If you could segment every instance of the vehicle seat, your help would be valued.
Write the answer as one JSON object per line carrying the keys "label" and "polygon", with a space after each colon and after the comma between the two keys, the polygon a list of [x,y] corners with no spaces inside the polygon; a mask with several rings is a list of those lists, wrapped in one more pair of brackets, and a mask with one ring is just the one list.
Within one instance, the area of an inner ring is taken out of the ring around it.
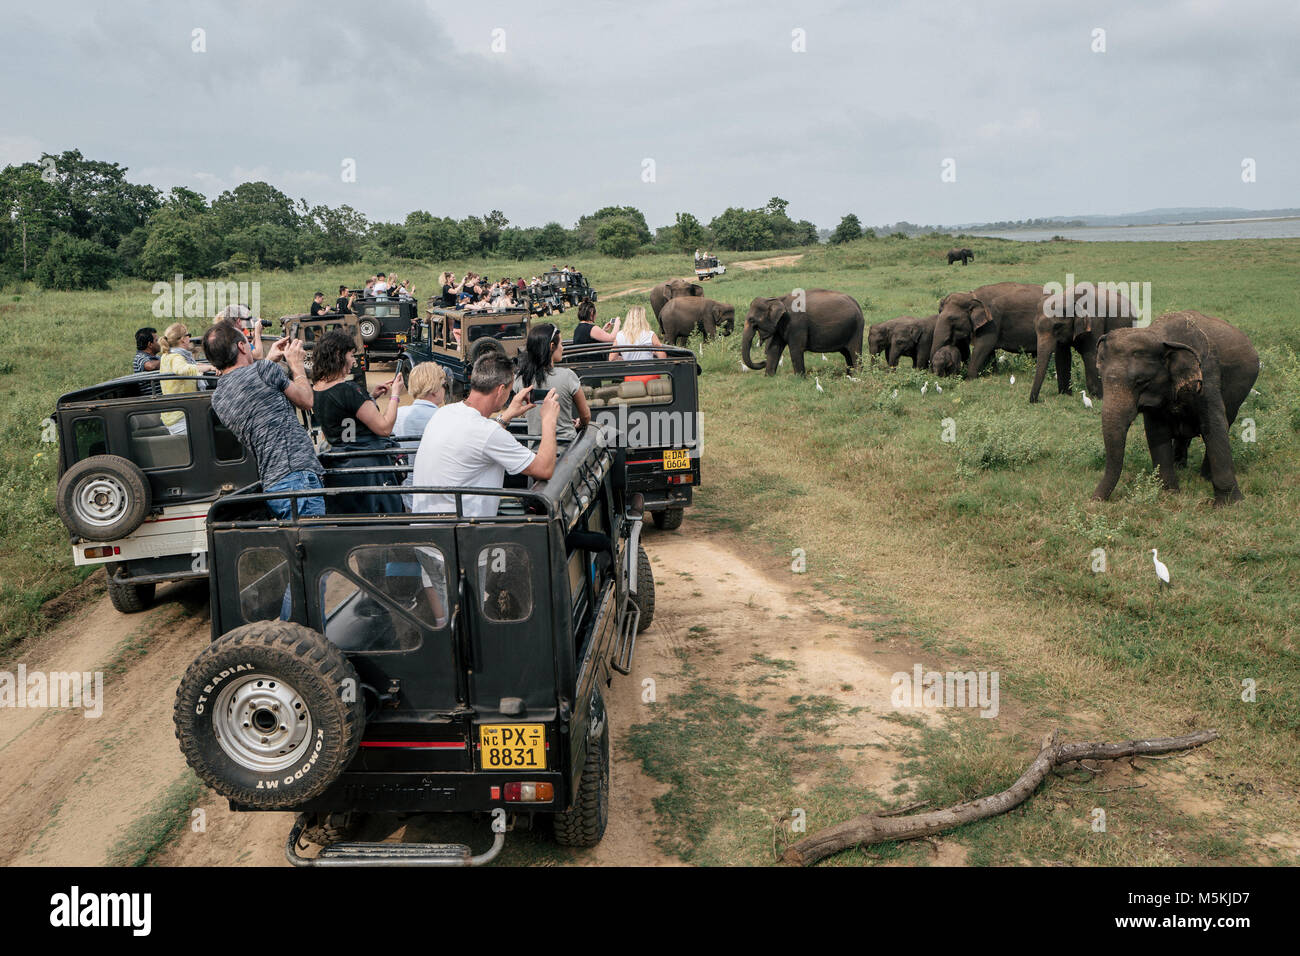
{"label": "vehicle seat", "polygon": [[621,405],[635,405],[646,404],[652,401],[647,392],[647,383],[640,381],[627,381],[618,387],[618,396],[610,400],[610,404]]}
{"label": "vehicle seat", "polygon": [[666,378],[660,378],[647,383],[647,393],[649,397],[657,398],[670,399],[672,395],[672,384],[670,380]]}

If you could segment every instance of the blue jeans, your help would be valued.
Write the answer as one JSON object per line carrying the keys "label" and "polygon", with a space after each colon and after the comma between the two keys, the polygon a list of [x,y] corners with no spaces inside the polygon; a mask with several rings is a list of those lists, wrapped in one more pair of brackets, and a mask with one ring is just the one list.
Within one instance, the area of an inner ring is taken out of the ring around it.
{"label": "blue jeans", "polygon": [[[300,471],[291,473],[279,481],[265,488],[266,493],[276,492],[320,489],[323,487],[319,476],[312,471]],[[324,497],[303,497],[297,499],[298,515],[302,517],[321,517],[325,515]],[[269,499],[265,502],[275,518],[289,521],[292,517],[292,498]],[[287,587],[282,600],[280,620],[289,620],[292,613],[292,602],[291,589]]]}
{"label": "blue jeans", "polygon": [[[299,471],[291,473],[279,481],[264,488],[265,493],[285,491],[313,490],[323,488],[320,476],[310,471]],[[325,515],[324,497],[302,497],[297,499],[298,515],[302,517],[320,517]],[[265,502],[275,518],[288,521],[292,516],[292,499],[282,498],[280,499],[269,499]]]}

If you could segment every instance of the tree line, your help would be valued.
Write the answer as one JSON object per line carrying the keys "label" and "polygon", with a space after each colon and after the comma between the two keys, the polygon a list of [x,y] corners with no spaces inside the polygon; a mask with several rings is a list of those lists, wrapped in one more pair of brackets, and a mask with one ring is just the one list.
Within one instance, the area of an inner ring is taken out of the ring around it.
{"label": "tree line", "polygon": [[[590,250],[626,259],[642,252],[690,252],[698,248],[716,250],[763,250],[812,245],[821,241],[817,227],[808,220],[793,221],[787,213],[788,201],[775,196],[761,209],[729,208],[705,224],[689,212],[677,213],[673,224],[651,231],[642,212],[631,206],[607,206],[581,218],[569,229],[554,221],[539,227],[512,226],[502,211],[456,219],[416,209],[401,222],[374,222],[348,205],[332,207],[294,200],[267,182],[246,182],[212,200],[193,190],[178,186],[165,193],[152,186],[127,182],[125,166],[86,158],[77,149],[0,170],[0,221],[0,286],[26,280],[54,289],[106,288],[113,277],[128,276],[156,281],[170,279],[177,273],[199,278],[227,275],[254,269],[289,269],[308,264],[339,264],[407,258],[435,263],[486,257],[514,260],[563,258]],[[864,236],[856,216],[848,215],[828,238],[834,243]]]}

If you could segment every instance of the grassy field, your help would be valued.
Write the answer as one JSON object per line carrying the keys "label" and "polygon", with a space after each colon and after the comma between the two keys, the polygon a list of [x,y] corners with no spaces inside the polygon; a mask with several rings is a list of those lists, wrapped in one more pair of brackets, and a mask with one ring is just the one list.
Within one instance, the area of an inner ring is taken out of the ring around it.
{"label": "grassy field", "polygon": [[[756,271],[733,270],[708,285],[708,295],[737,304],[737,335],[701,348],[706,482],[683,531],[710,527],[742,536],[774,562],[804,548],[810,585],[858,607],[881,609],[907,623],[908,640],[927,667],[981,667],[1000,671],[1005,714],[996,721],[963,720],[920,734],[917,752],[935,804],[985,793],[1014,779],[1042,734],[1059,724],[1069,736],[1120,739],[1216,726],[1224,733],[1197,785],[1219,826],[1208,826],[1141,792],[1108,797],[1164,838],[1103,845],[1065,829],[1046,798],[1011,816],[962,831],[975,863],[1060,860],[1103,863],[1262,862],[1286,858],[1264,848],[1265,835],[1300,831],[1296,746],[1300,739],[1300,660],[1296,648],[1300,544],[1300,331],[1292,306],[1300,240],[1183,243],[1018,243],[975,238],[972,266],[946,266],[947,239],[880,240],[810,250],[794,265]],[[846,291],[861,301],[869,323],[902,314],[930,315],[943,294],[997,281],[1065,282],[1067,272],[1079,279],[1151,282],[1154,314],[1187,307],[1221,317],[1248,332],[1262,356],[1262,373],[1233,430],[1232,451],[1245,501],[1215,511],[1210,485],[1196,474],[1203,448],[1198,441],[1177,494],[1157,489],[1140,426],[1130,432],[1124,476],[1110,503],[1088,500],[1103,467],[1100,412],[1045,385],[1042,404],[1027,404],[1033,359],[1016,356],[976,382],[945,380],[941,394],[923,371],[864,369],[849,381],[838,356],[810,358],[808,379],[740,371],[738,330],[751,297],[821,287]],[[41,604],[80,580],[53,508],[55,446],[42,444],[42,424],[61,391],[128,372],[136,326],[168,324],[151,317],[149,284],[132,281],[98,294],[8,292],[0,298],[0,493],[7,504],[0,557],[0,652],[42,629]],[[689,257],[573,258],[601,294],[601,320],[649,300],[644,293],[605,298],[688,271]],[[361,277],[360,267],[349,271],[274,273],[260,277],[263,316],[304,311],[312,294]],[[631,737],[648,774],[682,775],[682,727],[646,725]],[[699,856],[714,822],[668,802],[663,812],[683,814],[674,853],[710,862],[747,858]],[[551,263],[447,265],[457,271],[533,275]],[[385,262],[427,295],[440,268]],[[1160,589],[1150,561],[1153,546],[1170,569],[1174,587]],[[680,719],[708,713],[705,688]],[[1105,548],[1109,570],[1093,574],[1091,553]],[[946,418],[956,422],[956,442],[939,440]],[[1242,441],[1242,418],[1255,421],[1255,442]]]}

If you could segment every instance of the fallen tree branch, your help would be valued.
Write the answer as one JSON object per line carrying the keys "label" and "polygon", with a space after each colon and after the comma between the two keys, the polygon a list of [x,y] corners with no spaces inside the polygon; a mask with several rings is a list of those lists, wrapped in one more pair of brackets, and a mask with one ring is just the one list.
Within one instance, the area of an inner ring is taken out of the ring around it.
{"label": "fallen tree branch", "polygon": [[1054,767],[1080,760],[1110,760],[1135,756],[1147,756],[1195,748],[1218,738],[1218,730],[1210,729],[1179,737],[1136,740],[1119,743],[1100,743],[1090,742],[1058,743],[1059,731],[1049,736],[1032,764],[1011,787],[999,793],[945,809],[901,817],[888,817],[878,814],[863,815],[810,835],[787,849],[781,858],[787,863],[807,866],[846,848],[927,837],[972,822],[1005,813],[1028,799]]}

